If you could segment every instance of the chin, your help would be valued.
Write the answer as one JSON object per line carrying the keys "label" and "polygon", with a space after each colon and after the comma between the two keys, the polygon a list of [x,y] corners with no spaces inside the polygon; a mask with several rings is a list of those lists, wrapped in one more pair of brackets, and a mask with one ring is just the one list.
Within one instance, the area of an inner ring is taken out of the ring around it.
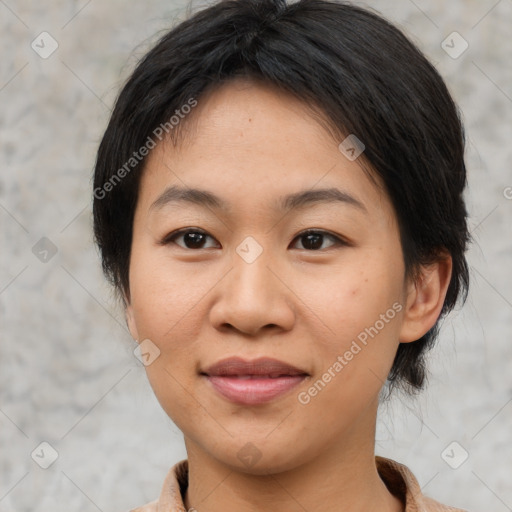
{"label": "chin", "polygon": [[[293,449],[285,446],[277,437],[273,440],[266,439],[263,435],[261,439],[254,438],[250,439],[246,437],[235,442],[231,442],[229,446],[223,445],[218,445],[210,453],[218,462],[227,466],[234,471],[248,474],[262,476],[290,471],[307,462],[308,459],[307,454],[298,452],[297,448]],[[235,454],[227,458],[226,454]]]}

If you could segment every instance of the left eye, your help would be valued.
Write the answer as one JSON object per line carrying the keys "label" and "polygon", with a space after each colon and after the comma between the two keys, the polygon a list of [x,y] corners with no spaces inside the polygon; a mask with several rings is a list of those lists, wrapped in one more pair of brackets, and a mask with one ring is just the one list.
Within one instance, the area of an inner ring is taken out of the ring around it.
{"label": "left eye", "polygon": [[[187,249],[202,249],[215,247],[215,245],[209,247],[205,245],[205,240],[209,238],[213,240],[215,239],[202,230],[189,228],[174,232],[164,238],[160,244],[165,245],[171,243],[175,243],[181,247]],[[298,247],[301,249],[317,251],[327,247],[323,247],[325,239],[329,239],[334,242],[328,248],[333,246],[348,245],[343,240],[338,237],[327,232],[316,230],[310,230],[302,232],[293,240],[302,240],[302,247]],[[184,240],[181,244],[176,242],[180,238]]]}
{"label": "left eye", "polygon": [[304,249],[309,250],[318,250],[322,248],[323,242],[325,238],[329,238],[335,242],[331,246],[341,245],[345,245],[344,241],[336,236],[326,232],[320,231],[308,230],[298,235],[295,239],[303,240],[302,244]]}

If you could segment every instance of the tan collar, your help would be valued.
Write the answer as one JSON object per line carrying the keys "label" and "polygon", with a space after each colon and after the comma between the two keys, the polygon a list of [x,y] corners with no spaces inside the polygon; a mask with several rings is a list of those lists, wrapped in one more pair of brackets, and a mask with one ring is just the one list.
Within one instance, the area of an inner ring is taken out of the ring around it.
{"label": "tan collar", "polygon": [[[423,495],[418,482],[410,470],[404,465],[387,458],[376,456],[376,463],[379,474],[390,491],[405,503],[405,512],[467,512],[463,510],[443,505]],[[145,505],[132,510],[131,512],[187,512],[182,497],[185,493],[188,486],[188,460],[186,459],[175,464],[169,471],[165,479],[159,499]]]}
{"label": "tan collar", "polygon": [[400,499],[405,503],[405,512],[466,512],[466,511],[448,506],[443,505],[424,495],[418,482],[413,474],[407,466],[387,458],[375,456],[378,473],[387,486],[389,491]]}

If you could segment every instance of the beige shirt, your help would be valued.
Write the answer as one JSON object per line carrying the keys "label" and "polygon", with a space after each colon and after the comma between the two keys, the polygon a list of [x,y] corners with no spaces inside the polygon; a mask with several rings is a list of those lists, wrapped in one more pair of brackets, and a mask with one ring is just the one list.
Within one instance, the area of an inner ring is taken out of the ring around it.
{"label": "beige shirt", "polygon": [[[423,495],[416,479],[412,473],[406,466],[386,458],[376,456],[376,465],[381,478],[392,493],[402,500],[405,505],[405,512],[467,512],[461,509],[443,505]],[[188,462],[186,459],[179,462],[170,469],[165,479],[160,496],[158,499],[140,507],[131,510],[130,512],[187,512],[183,500],[188,484]]]}

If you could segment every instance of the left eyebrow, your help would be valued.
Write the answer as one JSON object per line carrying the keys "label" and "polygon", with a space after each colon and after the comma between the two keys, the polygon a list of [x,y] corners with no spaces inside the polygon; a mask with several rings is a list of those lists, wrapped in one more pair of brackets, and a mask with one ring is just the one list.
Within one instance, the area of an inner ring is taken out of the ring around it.
{"label": "left eyebrow", "polygon": [[[352,206],[364,212],[369,213],[363,203],[348,193],[337,188],[325,188],[323,189],[310,189],[297,192],[281,197],[275,204],[274,209],[281,212],[286,212],[296,209],[300,209],[312,204],[337,202]],[[204,189],[184,187],[174,185],[167,188],[151,205],[150,210],[156,209],[158,210],[171,203],[177,202],[193,204],[203,207],[207,207],[217,210],[222,210],[228,212],[232,211],[231,207],[225,200],[214,194]]]}
{"label": "left eyebrow", "polygon": [[321,189],[300,191],[296,193],[290,194],[281,198],[277,205],[277,209],[287,212],[294,209],[298,209],[316,203],[327,203],[340,202],[357,208],[366,213],[369,213],[363,203],[348,193],[337,188],[325,188]]}

